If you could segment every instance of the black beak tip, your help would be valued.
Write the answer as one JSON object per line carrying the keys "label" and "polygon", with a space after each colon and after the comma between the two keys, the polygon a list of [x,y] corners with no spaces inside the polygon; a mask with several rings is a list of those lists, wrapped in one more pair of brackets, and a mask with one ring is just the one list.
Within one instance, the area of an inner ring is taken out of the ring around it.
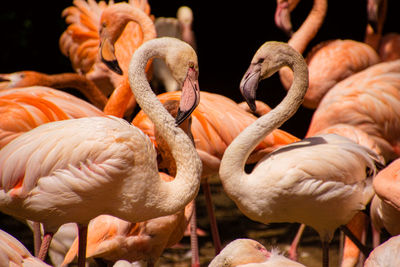
{"label": "black beak tip", "polygon": [[119,65],[117,60],[108,61],[103,59],[102,58],[103,63],[105,63],[109,69],[110,69],[116,73],[120,75],[123,75],[123,72]]}
{"label": "black beak tip", "polygon": [[178,108],[178,112],[175,118],[175,125],[178,126],[190,115],[190,112],[183,112],[179,109]]}

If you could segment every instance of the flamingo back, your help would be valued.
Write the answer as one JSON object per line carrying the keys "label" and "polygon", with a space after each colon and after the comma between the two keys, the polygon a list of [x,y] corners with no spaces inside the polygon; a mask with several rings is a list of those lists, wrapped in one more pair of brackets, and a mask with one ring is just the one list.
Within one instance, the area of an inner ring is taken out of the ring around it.
{"label": "flamingo back", "polygon": [[76,97],[66,93],[46,87],[33,86],[33,87],[9,89],[0,92],[0,111],[2,115],[0,121],[0,147],[3,147],[12,140],[24,132],[26,132],[42,124],[54,121],[91,116],[100,116],[104,115],[101,111],[92,105]]}
{"label": "flamingo back", "polygon": [[306,61],[309,67],[309,89],[308,89],[304,99],[304,106],[311,108],[316,108],[323,97],[335,84],[349,76],[379,62],[380,60],[374,49],[363,43],[351,40],[334,40],[323,42],[314,47],[306,57]]}
{"label": "flamingo back", "polygon": [[386,161],[396,158],[400,154],[399,137],[397,133],[400,131],[400,93],[400,60],[377,64],[359,73],[353,75],[334,86],[326,95],[313,115],[307,135],[311,136],[324,129],[336,124],[345,124],[352,125],[362,130],[372,137],[378,144]]}
{"label": "flamingo back", "polygon": [[[111,0],[108,5],[104,0],[97,3],[93,0],[75,0],[74,5],[66,8],[62,13],[68,26],[61,36],[59,42],[60,49],[65,56],[69,57],[73,68],[76,72],[87,75],[89,79],[93,80],[107,95],[120,83],[121,77],[107,68],[101,61],[98,52],[100,41],[99,31],[101,14],[105,8],[114,4]],[[126,27],[122,34],[115,44],[117,60],[125,72],[128,67],[129,61],[133,53],[143,42],[143,34],[139,26],[135,23],[131,22]],[[150,7],[146,0],[129,1],[129,4],[144,11],[150,15]]]}

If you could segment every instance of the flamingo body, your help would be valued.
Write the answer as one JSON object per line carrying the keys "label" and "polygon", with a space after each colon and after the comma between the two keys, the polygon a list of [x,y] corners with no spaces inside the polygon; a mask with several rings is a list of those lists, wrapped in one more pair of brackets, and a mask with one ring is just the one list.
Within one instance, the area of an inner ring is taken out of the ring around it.
{"label": "flamingo body", "polygon": [[399,253],[400,249],[400,236],[391,237],[391,238],[379,246],[374,249],[366,260],[364,266],[365,267],[391,266],[396,266],[400,265],[400,257]]}
{"label": "flamingo body", "polygon": [[362,130],[372,137],[377,143],[386,161],[396,158],[400,153],[398,136],[397,134],[400,130],[400,115],[397,107],[400,107],[400,60],[377,64],[340,82],[325,95],[318,108],[313,115],[307,135],[311,136],[315,133],[336,124],[345,124],[352,125]]}
{"label": "flamingo body", "polygon": [[376,176],[373,183],[376,194],[374,197],[371,207],[371,219],[375,227],[378,231],[384,228],[393,236],[400,234],[400,228],[398,224],[400,217],[400,193],[399,189],[400,169],[400,160],[398,159],[391,163]]}
{"label": "flamingo body", "polygon": [[[203,162],[203,170],[202,177],[218,174],[220,162],[226,148],[241,131],[257,119],[255,116],[247,112],[236,103],[230,99],[221,95],[203,91],[200,92],[201,100],[198,106],[192,113],[192,124],[191,128],[196,148]],[[261,156],[269,153],[279,147],[299,140],[299,139],[284,131],[277,129],[263,140],[255,149],[251,163],[256,162]],[[131,123],[141,129],[153,140],[155,136],[153,124],[143,112],[139,112]],[[175,100],[180,99],[181,91],[164,93],[157,96],[162,103],[168,100]]]}
{"label": "flamingo body", "polygon": [[335,84],[349,76],[379,62],[380,60],[376,52],[369,46],[361,42],[350,40],[333,40],[321,43],[312,49],[306,58],[309,68],[310,81],[308,89],[304,99],[304,106],[311,108],[316,108],[324,96]]}
{"label": "flamingo body", "polygon": [[269,252],[263,245],[258,242],[254,240],[250,239],[240,238],[242,239],[237,239],[231,242],[222,250],[220,254],[213,259],[208,266],[211,267],[225,266],[227,267],[240,266],[245,267],[249,266],[260,267],[266,266],[273,267],[283,266],[294,267],[300,267],[305,265],[292,261],[276,252],[276,251]]}
{"label": "flamingo body", "polygon": [[[346,138],[336,135],[322,135],[313,137],[288,145],[276,150],[258,163],[252,173],[251,180],[247,189],[233,194],[227,193],[235,202],[240,210],[251,219],[262,223],[279,222],[301,222],[314,228],[323,239],[331,240],[334,232],[339,226],[345,224],[360,210],[364,209],[366,204],[370,201],[373,195],[371,180],[365,180],[365,167],[373,167],[373,162],[368,157],[367,151]],[[326,156],[323,162],[320,157],[323,152]],[[316,212],[320,216],[315,216]]]}
{"label": "flamingo body", "polygon": [[9,234],[2,230],[0,230],[0,261],[1,261],[0,265],[5,267],[8,266],[36,267],[49,267],[51,266],[35,257],[31,255],[31,254],[19,241]]}
{"label": "flamingo body", "polygon": [[39,86],[32,86],[32,87],[9,89],[0,91],[0,112],[2,115],[0,121],[0,148],[3,147],[19,135],[32,129],[42,124],[54,121],[92,116],[103,116],[102,112],[92,105],[78,98],[71,95],[51,88]]}
{"label": "flamingo body", "polygon": [[[59,42],[60,49],[65,56],[69,57],[73,68],[78,73],[85,74],[87,78],[95,82],[99,88],[101,88],[106,96],[110,95],[113,89],[118,86],[121,82],[122,77],[113,72],[102,63],[99,56],[99,51],[100,37],[99,33],[101,22],[101,17],[105,9],[115,5],[112,1],[108,4],[103,1],[97,2],[90,0],[86,1],[82,0],[75,0],[74,5],[66,8],[62,14],[68,26],[61,36]],[[134,23],[129,23],[115,44],[116,50],[116,55],[123,69],[127,71],[130,58],[135,50],[143,43],[143,35],[138,25]],[[135,8],[139,8],[149,15],[150,11],[150,7],[146,1],[129,1],[129,5]]]}

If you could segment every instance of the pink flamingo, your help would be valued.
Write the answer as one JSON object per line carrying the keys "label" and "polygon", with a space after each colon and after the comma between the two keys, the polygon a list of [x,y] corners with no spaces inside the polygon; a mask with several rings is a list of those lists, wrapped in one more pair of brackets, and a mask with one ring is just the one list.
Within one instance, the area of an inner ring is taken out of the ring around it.
{"label": "pink flamingo", "polygon": [[[278,127],[293,115],[301,104],[308,87],[308,75],[307,66],[301,55],[287,44],[276,42],[266,42],[255,54],[248,69],[241,82],[240,87],[242,94],[251,107],[255,108],[254,101],[259,81],[270,76],[284,66],[289,66],[294,72],[293,84],[282,102],[268,113],[261,117],[239,134],[226,150],[222,159],[219,174],[224,189],[227,194],[244,214],[251,219],[262,223],[281,222],[299,222],[310,226],[318,232],[323,245],[323,265],[328,267],[329,259],[329,243],[334,233],[337,228],[345,229],[345,224],[349,222],[356,213],[363,209],[373,196],[372,179],[376,172],[378,157],[374,152],[363,146],[357,144],[347,138],[333,134],[314,136],[295,143],[283,146],[261,159],[250,173],[244,172],[244,165],[250,153],[264,137],[274,129]],[[368,167],[372,172],[366,173]]]}
{"label": "pink flamingo", "polygon": [[[42,259],[46,254],[51,235],[64,223],[75,222],[79,225],[79,241],[78,266],[84,266],[86,249],[86,233],[88,221],[102,214],[109,214],[131,222],[137,222],[175,213],[183,208],[196,196],[200,184],[201,162],[189,138],[176,124],[186,118],[198,103],[198,88],[197,83],[198,69],[196,52],[187,44],[174,38],[161,38],[147,42],[137,50],[132,59],[129,75],[133,91],[140,105],[153,121],[167,142],[177,163],[177,175],[173,181],[167,183],[159,177],[154,147],[145,134],[122,119],[107,116],[66,120],[44,124],[15,139],[2,149],[0,155],[0,209],[5,213],[21,218],[42,222],[46,233],[39,255]],[[173,73],[182,86],[183,95],[179,113],[175,122],[171,115],[165,110],[152,92],[145,75],[145,68],[148,61],[152,56],[160,56],[175,68]],[[106,194],[109,201],[104,201]],[[38,163],[42,168],[36,168]]]}

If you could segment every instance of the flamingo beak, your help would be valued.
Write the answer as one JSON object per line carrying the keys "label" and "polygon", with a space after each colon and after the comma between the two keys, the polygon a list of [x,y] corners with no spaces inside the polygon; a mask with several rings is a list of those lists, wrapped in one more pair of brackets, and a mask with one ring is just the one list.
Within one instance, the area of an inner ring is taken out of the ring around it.
{"label": "flamingo beak", "polygon": [[180,103],[177,115],[175,119],[175,122],[177,126],[187,119],[198,105],[200,100],[200,91],[198,81],[198,76],[197,71],[193,68],[189,68],[188,73],[183,83]]}
{"label": "flamingo beak", "polygon": [[261,68],[259,64],[251,64],[248,70],[247,70],[240,83],[240,90],[242,95],[246,101],[252,111],[255,112],[256,110],[256,102],[255,104],[256,97],[256,93],[258,86],[259,80],[260,78]]}
{"label": "flamingo beak", "polygon": [[0,89],[5,89],[9,88],[9,87],[11,83],[11,81],[10,74],[0,74]]}
{"label": "flamingo beak", "polygon": [[275,15],[274,17],[276,26],[280,29],[290,38],[293,34],[293,30],[291,22],[290,12],[289,7],[289,3],[285,1],[284,1],[277,4]]}
{"label": "flamingo beak", "polygon": [[109,38],[105,38],[101,40],[99,52],[100,52],[100,57],[102,62],[110,69],[116,73],[120,75],[124,74],[118,63],[117,59],[115,55],[115,50],[114,46],[110,40]]}

